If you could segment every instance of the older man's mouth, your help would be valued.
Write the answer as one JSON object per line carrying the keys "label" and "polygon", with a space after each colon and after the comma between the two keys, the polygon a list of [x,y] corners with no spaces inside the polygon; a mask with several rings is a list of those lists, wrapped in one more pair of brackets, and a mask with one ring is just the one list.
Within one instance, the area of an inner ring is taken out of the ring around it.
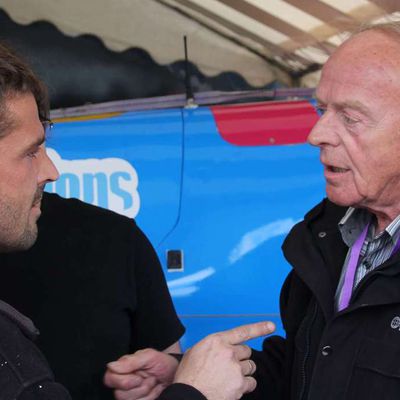
{"label": "older man's mouth", "polygon": [[326,167],[329,172],[338,173],[344,173],[350,170],[347,169],[333,166],[328,166]]}
{"label": "older man's mouth", "polygon": [[329,182],[333,183],[337,181],[341,181],[343,177],[348,175],[347,174],[349,173],[350,169],[340,167],[332,165],[329,165],[325,164],[324,167],[324,176],[327,182]]}

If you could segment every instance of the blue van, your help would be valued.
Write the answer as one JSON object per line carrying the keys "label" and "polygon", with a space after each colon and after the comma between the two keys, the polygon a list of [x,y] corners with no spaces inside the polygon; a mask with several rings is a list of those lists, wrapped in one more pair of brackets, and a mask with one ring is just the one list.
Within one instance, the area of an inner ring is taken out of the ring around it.
{"label": "blue van", "polygon": [[[55,111],[51,114],[56,123],[54,133],[48,139],[48,152],[61,174],[58,181],[48,185],[46,190],[108,208],[135,219],[154,245],[161,261],[176,308],[187,329],[182,345],[187,348],[209,333],[246,323],[272,319],[277,325],[279,334],[283,334],[279,316],[279,290],[289,269],[281,253],[280,244],[293,225],[324,196],[324,183],[317,150],[306,143],[307,136],[318,117],[312,99],[248,102],[238,104],[176,107],[176,96],[162,99],[144,100],[139,106],[136,101],[120,102]],[[251,344],[258,348],[261,342],[257,340]]]}

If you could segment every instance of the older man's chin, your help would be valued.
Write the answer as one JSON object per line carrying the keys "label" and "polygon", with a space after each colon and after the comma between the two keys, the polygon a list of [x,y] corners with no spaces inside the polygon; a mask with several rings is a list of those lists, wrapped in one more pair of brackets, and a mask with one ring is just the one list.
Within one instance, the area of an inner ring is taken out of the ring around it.
{"label": "older man's chin", "polygon": [[336,185],[326,182],[326,195],[330,201],[340,206],[348,207],[353,205],[357,201],[352,194],[353,193],[348,186],[342,186]]}

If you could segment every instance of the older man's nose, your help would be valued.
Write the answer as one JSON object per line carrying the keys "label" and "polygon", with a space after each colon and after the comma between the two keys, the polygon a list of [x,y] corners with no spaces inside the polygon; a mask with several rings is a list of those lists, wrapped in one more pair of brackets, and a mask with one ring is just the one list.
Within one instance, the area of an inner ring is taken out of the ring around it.
{"label": "older man's nose", "polygon": [[323,115],[322,115],[313,128],[308,136],[307,140],[309,144],[320,147],[326,145],[330,145],[335,146],[339,144],[340,140],[335,122],[333,116],[327,112]]}

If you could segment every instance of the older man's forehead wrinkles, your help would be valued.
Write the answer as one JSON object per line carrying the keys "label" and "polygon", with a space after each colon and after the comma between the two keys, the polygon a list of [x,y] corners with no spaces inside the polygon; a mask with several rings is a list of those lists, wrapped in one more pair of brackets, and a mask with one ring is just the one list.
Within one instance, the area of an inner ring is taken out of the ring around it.
{"label": "older man's forehead wrinkles", "polygon": [[344,100],[346,101],[342,101],[336,102],[334,103],[335,107],[339,109],[350,109],[358,111],[366,115],[369,115],[370,111],[370,109],[366,105],[361,102],[357,100]]}
{"label": "older man's forehead wrinkles", "polygon": [[336,101],[330,102],[329,100],[325,100],[321,99],[317,94],[316,99],[318,105],[330,106],[336,109],[341,110],[348,109],[355,110],[366,115],[369,115],[370,111],[369,107],[368,106],[357,100],[352,100]]}

